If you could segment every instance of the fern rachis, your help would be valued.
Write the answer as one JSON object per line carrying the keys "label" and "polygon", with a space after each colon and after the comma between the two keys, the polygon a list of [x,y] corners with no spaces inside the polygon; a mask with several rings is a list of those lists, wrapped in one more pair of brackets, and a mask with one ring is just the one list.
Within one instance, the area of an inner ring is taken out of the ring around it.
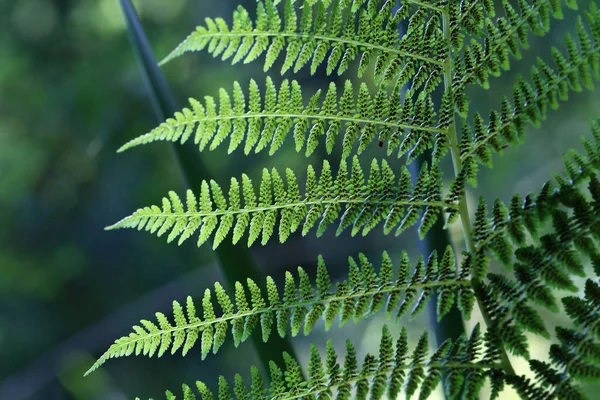
{"label": "fern rachis", "polygon": [[[333,84],[305,99],[298,81],[284,79],[279,87],[268,77],[263,91],[253,79],[245,92],[237,81],[231,93],[221,88],[218,101],[207,95],[202,102],[192,99],[189,106],[148,133],[126,143],[119,151],[155,141],[185,142],[193,139],[200,151],[213,150],[229,139],[228,153],[234,153],[244,142],[244,152],[279,151],[291,134],[296,151],[309,157],[321,145],[332,154],[341,135],[341,160],[335,178],[328,160],[319,170],[308,166],[305,185],[300,185],[293,170],[264,169],[258,186],[246,175],[232,179],[227,194],[216,181],[204,181],[198,194],[188,190],[185,204],[174,191],[158,206],[144,207],[109,228],[141,228],[180,243],[198,234],[198,247],[213,238],[213,249],[225,240],[240,241],[248,232],[248,246],[260,239],[264,246],[275,234],[284,243],[294,232],[323,234],[329,225],[365,235],[379,227],[386,233],[398,234],[417,224],[422,238],[444,212],[447,225],[460,218],[466,246],[463,252],[448,248],[444,254],[423,255],[412,268],[404,252],[395,277],[391,258],[384,252],[379,273],[364,255],[349,260],[348,278],[334,289],[323,260],[319,259],[315,284],[301,267],[296,277],[287,271],[282,290],[267,276],[266,287],[250,279],[236,283],[233,297],[219,284],[205,293],[199,308],[190,296],[185,305],[173,302],[174,322],[157,312],[158,324],[145,320],[129,335],[118,339],[89,371],[113,357],[188,352],[199,346],[203,359],[220,348],[230,335],[236,346],[257,333],[267,342],[271,335],[309,335],[321,318],[327,330],[339,315],[340,325],[352,320],[359,323],[367,316],[385,309],[389,317],[420,313],[437,289],[437,317],[439,321],[455,304],[468,320],[476,302],[486,324],[454,342],[443,342],[430,355],[426,332],[411,351],[404,331],[395,342],[388,328],[383,328],[379,357],[367,355],[359,367],[354,347],[348,342],[343,368],[330,342],[323,357],[313,344],[306,379],[294,357],[284,353],[284,365],[270,364],[268,385],[257,368],[252,368],[250,390],[241,375],[218,381],[219,398],[295,398],[307,396],[382,397],[396,398],[401,393],[427,398],[443,379],[446,397],[477,398],[484,381],[489,380],[494,398],[509,384],[524,398],[585,398],[576,382],[600,378],[600,252],[597,245],[600,240],[600,119],[591,123],[593,140],[584,140],[585,155],[571,150],[564,159],[565,169],[533,195],[514,195],[509,204],[480,199],[472,221],[465,194],[467,186],[476,186],[479,165],[493,166],[493,155],[523,140],[528,123],[539,128],[549,112],[568,100],[570,91],[592,90],[600,75],[600,11],[593,1],[579,14],[572,32],[564,37],[565,52],[553,47],[549,53],[554,65],[538,58],[529,78],[518,76],[510,99],[505,98],[485,116],[470,111],[466,89],[475,84],[485,89],[525,53],[529,34],[547,35],[553,19],[563,19],[565,6],[575,11],[580,5],[574,0],[475,1],[406,1],[394,12],[395,1],[365,0],[258,0],[255,20],[239,6],[230,25],[223,18],[208,19],[162,62],[170,61],[190,51],[206,51],[225,60],[252,62],[263,56],[265,73],[282,59],[281,75],[289,75],[309,66],[313,74],[323,62],[327,73],[350,74],[352,63],[357,63],[358,86],[348,79],[342,89]],[[412,183],[407,167],[395,172],[384,156],[371,161],[368,175],[359,156],[376,140],[387,145],[387,156],[405,157],[407,164],[431,148],[432,164],[423,166]],[[549,333],[538,309],[558,312],[559,297],[572,324]],[[549,340],[549,362],[530,358],[526,332]],[[514,369],[508,354],[527,359],[533,376]],[[455,174],[445,186],[440,161],[450,156]],[[506,275],[487,271],[492,258],[507,267]],[[214,397],[205,383],[195,385],[204,399]],[[575,277],[586,278],[582,294],[576,284]],[[364,82],[370,64],[375,84]],[[191,387],[183,385],[184,398],[193,398]],[[443,91],[440,103],[433,100],[436,88]],[[596,277],[586,277],[588,261]],[[398,34],[398,24],[406,25],[406,33]]]}

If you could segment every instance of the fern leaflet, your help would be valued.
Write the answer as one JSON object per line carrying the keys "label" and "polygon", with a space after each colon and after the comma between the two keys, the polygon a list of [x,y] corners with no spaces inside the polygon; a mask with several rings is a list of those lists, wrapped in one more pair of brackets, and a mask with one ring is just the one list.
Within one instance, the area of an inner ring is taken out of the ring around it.
{"label": "fern leaflet", "polygon": [[[339,220],[336,235],[351,227],[351,234],[355,235],[360,232],[364,235],[381,223],[386,234],[395,229],[395,235],[420,222],[420,231],[423,236],[437,220],[441,208],[452,209],[454,205],[441,201],[441,175],[439,169],[423,167],[415,186],[411,188],[411,175],[405,167],[398,180],[386,161],[382,159],[381,166],[374,159],[366,183],[363,171],[356,157],[352,161],[351,176],[347,177],[347,167],[345,161],[341,162],[337,177],[333,179],[329,163],[325,160],[318,181],[314,169],[308,166],[305,195],[301,196],[295,175],[290,169],[286,171],[287,191],[278,170],[263,170],[258,199],[250,178],[244,174],[240,185],[237,179],[232,178],[229,193],[229,206],[221,188],[216,182],[203,182],[198,198],[190,189],[186,195],[186,208],[176,192],[169,192],[169,198],[163,198],[162,208],[151,206],[140,209],[106,229],[125,228],[144,229],[159,236],[168,233],[167,241],[171,242],[179,237],[179,245],[199,230],[198,247],[214,236],[213,248],[217,247],[233,230],[233,243],[237,243],[247,231],[249,246],[262,236],[261,243],[266,244],[273,234],[279,216],[278,237],[282,243],[300,227],[304,236],[317,224],[317,236],[323,235],[328,226]],[[419,213],[422,208],[426,212],[422,219]]]}
{"label": "fern leaflet", "polygon": [[[266,278],[266,290],[262,290],[249,278],[245,287],[239,281],[235,285],[235,295],[233,300],[219,283],[215,284],[214,294],[207,288],[202,303],[203,320],[198,315],[199,311],[190,296],[186,300],[186,312],[180,303],[173,302],[174,325],[161,313],[156,314],[158,325],[145,319],[129,335],[118,339],[90,369],[88,373],[96,369],[110,358],[141,354],[160,357],[171,348],[172,355],[180,349],[185,356],[199,340],[203,360],[211,350],[216,353],[228,336],[232,336],[236,347],[260,327],[263,341],[267,341],[274,330],[283,338],[291,327],[291,336],[296,336],[301,330],[307,336],[322,317],[327,331],[339,315],[340,326],[352,319],[356,322],[382,309],[397,319],[409,311],[412,317],[423,310],[434,289],[441,290],[437,306],[440,319],[447,313],[457,299],[465,317],[469,317],[473,303],[473,293],[466,275],[469,271],[459,270],[460,279],[455,278],[454,253],[449,247],[440,261],[434,252],[426,262],[420,258],[411,274],[409,257],[403,252],[397,278],[393,277],[393,264],[388,254],[384,252],[379,274],[364,254],[359,254],[358,261],[349,257],[349,278],[333,289],[323,258],[319,258],[315,291],[306,272],[299,266],[297,278],[287,271],[282,298],[272,277]],[[215,312],[215,298],[223,313],[218,316]]]}

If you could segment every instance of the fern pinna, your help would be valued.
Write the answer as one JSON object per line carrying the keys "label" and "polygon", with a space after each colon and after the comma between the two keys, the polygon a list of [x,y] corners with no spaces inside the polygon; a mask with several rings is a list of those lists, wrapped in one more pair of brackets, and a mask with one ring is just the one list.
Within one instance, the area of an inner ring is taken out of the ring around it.
{"label": "fern pinna", "polygon": [[[327,74],[358,75],[352,80],[306,95],[297,81],[285,79],[278,86],[268,76],[263,87],[252,79],[247,86],[235,81],[232,90],[220,89],[218,98],[190,99],[190,104],[153,130],[125,144],[120,150],[156,141],[194,142],[201,152],[228,142],[228,152],[275,152],[290,142],[308,157],[323,144],[328,154],[341,145],[342,160],[336,165],[308,166],[305,184],[300,184],[293,170],[264,169],[258,185],[246,174],[232,179],[227,189],[215,181],[204,181],[197,193],[188,190],[184,199],[171,191],[160,206],[143,207],[110,227],[143,229],[179,243],[196,236],[198,247],[211,239],[214,249],[225,240],[267,243],[274,235],[283,243],[295,232],[323,234],[330,225],[364,236],[374,229],[397,235],[416,224],[422,238],[440,217],[448,224],[460,220],[467,248],[424,255],[412,263],[404,252],[396,266],[385,251],[377,267],[362,254],[349,258],[348,278],[334,287],[321,257],[314,280],[302,269],[286,273],[282,289],[268,276],[265,284],[251,280],[236,283],[232,295],[218,283],[199,301],[173,302],[173,320],[158,312],[155,322],[144,320],[127,336],[118,339],[92,367],[89,373],[111,358],[142,354],[148,356],[199,350],[203,359],[231,337],[236,346],[255,334],[267,342],[272,335],[308,335],[322,318],[326,330],[335,322],[362,321],[366,316],[384,310],[390,318],[421,312],[436,290],[438,321],[456,304],[466,320],[477,306],[485,322],[457,340],[444,342],[430,352],[426,332],[410,350],[405,330],[396,338],[384,327],[378,356],[367,355],[360,366],[353,345],[348,342],[342,365],[330,341],[323,355],[313,344],[305,378],[297,361],[286,352],[283,366],[272,362],[266,377],[253,367],[248,377],[219,378],[218,399],[323,397],[396,398],[402,393],[427,398],[440,383],[447,398],[476,398],[487,380],[494,399],[509,385],[525,399],[585,399],[578,382],[600,379],[600,119],[591,123],[593,140],[583,139],[584,154],[571,150],[564,156],[564,169],[534,194],[512,196],[510,203],[480,199],[472,223],[464,191],[476,185],[479,165],[492,166],[494,155],[522,141],[529,125],[536,127],[573,92],[594,88],[594,81],[600,79],[600,9],[591,1],[582,12],[576,0],[428,1],[404,0],[398,8],[392,0],[257,0],[255,16],[239,6],[230,21],[209,18],[162,62],[173,60],[187,52],[204,51],[233,63],[263,60],[265,72],[281,64],[280,74],[287,76],[308,67],[313,74],[323,63]],[[486,89],[527,50],[529,35],[548,35],[553,19],[561,19],[566,12],[579,13],[571,32],[564,37],[564,50],[550,48],[547,61],[537,58],[528,77],[517,76],[510,98],[505,96],[489,113],[470,112],[466,90],[475,85]],[[385,158],[395,155],[409,163],[429,149],[433,159],[414,178],[405,167],[396,172]],[[550,332],[540,314],[541,308],[556,313],[561,304],[571,322]],[[539,361],[530,356],[528,333],[548,340],[548,359]],[[360,155],[376,141],[387,146],[387,156],[370,161],[368,174]],[[194,388],[183,385],[183,398],[215,398],[208,385],[199,381]],[[530,372],[515,370],[508,354],[528,360]],[[445,180],[439,163],[449,156],[455,172]],[[504,274],[487,271],[492,259],[507,267]],[[442,101],[434,101],[433,91],[440,88]],[[362,78],[372,69],[374,80]]]}

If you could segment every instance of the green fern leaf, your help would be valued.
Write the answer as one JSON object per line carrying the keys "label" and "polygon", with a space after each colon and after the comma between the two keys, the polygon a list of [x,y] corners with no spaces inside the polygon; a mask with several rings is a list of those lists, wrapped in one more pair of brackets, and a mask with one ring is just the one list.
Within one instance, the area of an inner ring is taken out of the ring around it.
{"label": "green fern leaf", "polygon": [[[232,179],[229,194],[229,208],[220,186],[215,182],[203,182],[199,197],[200,209],[196,208],[194,201],[186,211],[177,194],[171,191],[163,201],[163,207],[151,206],[140,209],[130,216],[107,228],[135,228],[157,233],[158,237],[170,230],[169,240],[179,239],[180,244],[199,228],[198,247],[214,236],[213,248],[223,241],[233,226],[233,243],[238,242],[248,231],[248,246],[261,237],[263,246],[274,233],[276,224],[280,220],[279,233],[280,242],[288,238],[304,218],[302,234],[306,235],[321,218],[317,234],[322,234],[326,226],[335,222],[340,214],[337,235],[352,226],[351,234],[355,235],[361,231],[365,234],[383,222],[386,234],[399,224],[396,234],[418,222],[421,208],[426,210],[420,225],[421,232],[426,232],[436,218],[434,209],[455,207],[440,200],[439,170],[423,168],[411,195],[407,195],[410,176],[406,169],[397,183],[385,159],[381,163],[382,169],[374,159],[367,185],[358,158],[353,158],[351,183],[346,184],[346,164],[342,161],[337,178],[332,181],[329,163],[324,161],[319,186],[313,168],[309,166],[305,195],[299,199],[296,181],[293,173],[287,170],[288,190],[283,189],[279,173],[263,170],[258,200],[251,180],[246,174],[242,176],[242,192],[245,205],[241,207],[238,180]],[[439,182],[431,184],[430,179]],[[188,200],[194,196],[188,193]],[[274,200],[272,190],[276,191]]]}
{"label": "green fern leaf", "polygon": [[[339,75],[345,71],[349,63],[360,55],[366,67],[370,55],[376,56],[379,64],[378,71],[385,70],[390,63],[408,59],[415,60],[424,65],[438,66],[442,64],[436,53],[435,40],[423,41],[400,39],[396,28],[399,20],[391,17],[392,2],[384,2],[377,11],[377,1],[369,1],[366,11],[363,2],[351,5],[343,1],[318,2],[315,8],[310,0],[303,3],[301,17],[296,16],[299,10],[293,0],[285,1],[283,7],[275,7],[281,2],[257,1],[256,21],[252,21],[247,10],[239,6],[234,13],[232,25],[228,26],[223,20],[206,18],[206,26],[200,26],[160,63],[163,64],[187,52],[206,50],[215,57],[220,56],[224,60],[234,55],[232,63],[237,63],[243,59],[245,63],[251,62],[266,52],[264,70],[268,71],[286,46],[286,57],[283,65],[282,74],[293,66],[296,73],[312,59],[310,72],[315,73],[316,69],[330,51],[327,70],[330,74],[337,66]],[[416,36],[425,21],[414,21],[409,27],[407,34]],[[432,7],[432,13],[440,12],[440,8]],[[386,38],[383,47],[380,39],[382,35]]]}
{"label": "green fern leaf", "polygon": [[[256,367],[251,368],[252,385],[249,391],[241,376],[236,374],[234,378],[233,392],[238,399],[269,397],[286,400],[302,397],[310,397],[321,398],[329,396],[335,391],[340,398],[349,398],[353,385],[359,398],[381,398],[390,381],[388,395],[401,393],[404,382],[404,392],[408,396],[418,392],[421,398],[426,398],[440,382],[439,372],[442,368],[450,372],[451,376],[460,376],[469,393],[468,398],[474,398],[488,373],[493,373],[504,382],[521,387],[520,383],[512,381],[500,375],[497,367],[486,365],[476,358],[465,360],[461,354],[456,354],[451,351],[452,343],[448,342],[441,345],[431,356],[427,355],[427,336],[423,334],[410,356],[405,330],[400,334],[395,346],[389,329],[385,325],[382,330],[378,358],[367,353],[359,370],[355,347],[347,340],[345,361],[341,371],[335,367],[337,356],[329,341],[327,346],[326,371],[324,370],[321,356],[315,346],[311,344],[308,379],[302,376],[299,363],[287,353],[283,354],[285,369],[271,361],[269,365],[269,385],[268,390]],[[218,399],[231,399],[231,386],[224,377],[219,377]],[[196,386],[203,399],[213,399],[214,395],[203,382],[197,381]],[[477,326],[473,331],[467,345],[484,344]],[[193,394],[187,385],[183,385],[184,397]]]}
{"label": "green fern leaf", "polygon": [[[201,332],[201,355],[203,360],[211,350],[216,353],[230,334],[236,346],[247,339],[260,323],[263,341],[267,341],[274,328],[282,336],[286,336],[289,325],[294,336],[302,329],[305,335],[310,333],[319,319],[323,318],[327,329],[339,314],[341,325],[351,319],[358,321],[377,311],[386,303],[388,315],[398,306],[405,309],[412,304],[417,293],[421,293],[421,299],[413,313],[420,311],[433,288],[452,292],[469,287],[468,280],[447,280],[454,257],[449,248],[444,255],[441,270],[438,266],[435,253],[431,255],[427,268],[420,261],[411,280],[393,278],[390,257],[385,252],[379,274],[375,271],[373,265],[364,255],[359,254],[359,264],[353,258],[349,259],[350,270],[349,281],[339,284],[335,290],[331,288],[324,262],[320,258],[315,289],[304,269],[298,268],[298,283],[290,272],[286,273],[283,297],[280,301],[277,285],[271,277],[267,277],[266,288],[268,304],[259,287],[250,279],[246,287],[251,296],[251,307],[245,298],[245,288],[239,281],[235,285],[235,306],[230,296],[219,283],[215,283],[214,292],[207,289],[202,300],[203,319],[196,317],[196,308],[192,300],[188,297],[185,314],[177,301],[173,305],[175,324],[171,324],[163,314],[157,314],[159,326],[149,321],[142,320],[143,328],[134,326],[134,332],[117,340],[89,371],[94,370],[110,358],[130,355],[134,347],[145,355],[152,356],[160,346],[159,356],[171,347],[172,354],[181,348],[181,343],[185,337],[184,354],[192,348]],[[408,268],[409,259],[404,254],[402,263]],[[221,312],[216,314],[214,303],[219,305]],[[400,295],[405,292],[405,298],[400,303]],[[231,334],[227,326],[231,324]],[[276,323],[272,320],[276,314]]]}
{"label": "green fern leaf", "polygon": [[[264,100],[255,81],[251,80],[248,91],[248,104],[239,83],[235,81],[231,96],[222,88],[219,93],[219,112],[217,112],[217,101],[210,96],[205,96],[205,106],[195,99],[190,99],[190,108],[186,108],[151,131],[124,144],[118,151],[124,151],[133,147],[157,141],[167,141],[185,143],[192,138],[191,132],[195,132],[193,139],[201,151],[207,148],[213,151],[229,138],[228,154],[234,152],[245,140],[244,151],[247,155],[253,150],[257,153],[268,148],[270,156],[281,148],[290,132],[293,132],[296,151],[301,151],[305,146],[305,156],[311,156],[324,135],[328,154],[333,151],[337,138],[345,127],[342,150],[345,155],[349,155],[356,140],[352,132],[362,128],[357,153],[362,153],[375,139],[377,130],[390,139],[390,152],[396,147],[392,142],[407,128],[414,135],[428,135],[418,142],[423,147],[432,144],[430,134],[444,133],[446,129],[435,125],[431,99],[422,93],[414,108],[411,102],[404,102],[399,110],[388,108],[388,104],[397,100],[380,89],[374,97],[370,94],[366,84],[361,84],[357,93],[350,81],[346,81],[343,94],[339,101],[335,84],[331,83],[322,104],[319,105],[320,91],[313,96],[307,106],[303,105],[301,87],[297,81],[284,80],[278,90],[271,79],[267,78]],[[408,151],[407,147],[401,149],[400,156]],[[392,96],[401,96],[397,92]],[[230,101],[233,96],[233,107]]]}

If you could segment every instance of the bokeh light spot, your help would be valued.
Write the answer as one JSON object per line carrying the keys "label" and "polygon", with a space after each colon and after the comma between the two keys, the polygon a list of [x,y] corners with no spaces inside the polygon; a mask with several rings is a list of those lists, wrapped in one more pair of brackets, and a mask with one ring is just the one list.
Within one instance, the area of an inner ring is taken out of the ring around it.
{"label": "bokeh light spot", "polygon": [[57,23],[57,12],[52,2],[48,0],[20,0],[16,2],[11,15],[13,24],[22,35],[28,39],[37,41],[50,35]]}

